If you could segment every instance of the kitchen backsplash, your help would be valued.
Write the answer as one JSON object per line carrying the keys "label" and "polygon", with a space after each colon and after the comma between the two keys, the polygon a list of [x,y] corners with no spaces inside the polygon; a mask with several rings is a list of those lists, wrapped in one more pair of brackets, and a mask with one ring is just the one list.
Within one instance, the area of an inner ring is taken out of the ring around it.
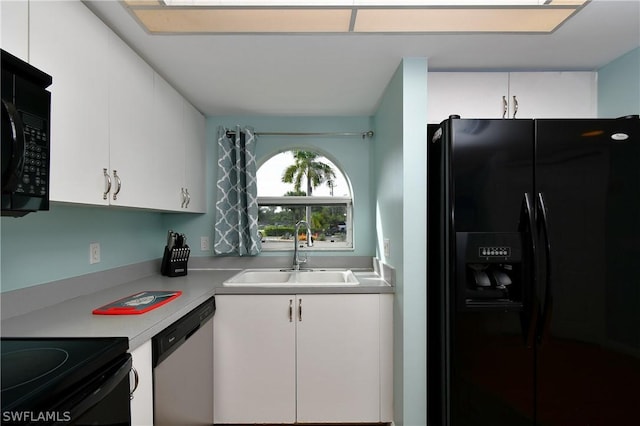
{"label": "kitchen backsplash", "polygon": [[[160,213],[93,207],[74,206],[53,204],[50,211],[33,213],[22,218],[1,217],[1,276],[0,287],[3,292],[146,261],[161,258],[166,232]],[[90,243],[100,243],[100,262],[93,264],[89,263]]]}

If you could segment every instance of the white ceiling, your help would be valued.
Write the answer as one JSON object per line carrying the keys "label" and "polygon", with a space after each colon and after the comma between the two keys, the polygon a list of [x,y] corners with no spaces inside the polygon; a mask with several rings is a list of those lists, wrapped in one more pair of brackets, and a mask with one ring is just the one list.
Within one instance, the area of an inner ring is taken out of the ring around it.
{"label": "white ceiling", "polygon": [[554,33],[546,35],[483,34],[467,35],[378,35],[356,34],[334,35],[150,35],[139,26],[121,3],[116,1],[93,0],[84,2],[205,115],[256,115],[365,116],[373,113],[386,86],[403,57],[427,57],[430,70],[596,70],[640,45],[640,0],[593,0]]}

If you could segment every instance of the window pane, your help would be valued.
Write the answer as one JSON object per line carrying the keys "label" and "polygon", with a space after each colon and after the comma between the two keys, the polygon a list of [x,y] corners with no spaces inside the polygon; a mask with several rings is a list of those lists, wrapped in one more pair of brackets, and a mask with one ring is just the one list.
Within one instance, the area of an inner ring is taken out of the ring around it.
{"label": "window pane", "polygon": [[[339,249],[352,247],[351,238],[348,232],[347,221],[347,213],[348,205],[314,205],[310,206],[296,205],[270,206],[261,206],[259,213],[259,227],[263,241],[263,249],[288,250],[293,249],[295,224],[301,220],[305,220],[307,214],[306,210],[310,208],[311,228],[314,241],[314,249],[331,248]],[[306,241],[306,230],[300,229],[299,241]]]}
{"label": "window pane", "polygon": [[[349,250],[353,248],[352,221],[352,200],[347,180],[344,175],[333,162],[316,152],[298,149],[276,154],[261,165],[257,172],[258,200],[260,208],[259,215],[259,227],[263,242],[263,250],[293,250],[295,224],[301,220],[306,220],[311,224],[314,241],[313,250]],[[302,231],[299,238],[302,242],[306,240],[306,232]]]}
{"label": "window pane", "polygon": [[[283,176],[288,167],[296,164],[296,160],[294,157],[294,152],[302,150],[291,150],[273,156],[260,166],[257,172],[257,176],[258,196],[275,196],[294,195],[295,189],[295,183],[283,183]],[[314,159],[314,163],[326,164],[334,172],[335,176],[330,182],[326,181],[321,182],[312,188],[312,196],[351,196],[348,184],[343,174],[337,166],[327,158],[319,155]],[[300,194],[295,195],[306,195],[307,181],[306,175],[303,175],[300,184]]]}

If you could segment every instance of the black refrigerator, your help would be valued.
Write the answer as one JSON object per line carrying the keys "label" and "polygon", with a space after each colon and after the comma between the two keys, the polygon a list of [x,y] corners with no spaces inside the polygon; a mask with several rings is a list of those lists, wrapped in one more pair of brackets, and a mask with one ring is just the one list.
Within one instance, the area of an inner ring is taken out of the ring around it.
{"label": "black refrigerator", "polygon": [[427,396],[428,424],[432,426],[490,425],[585,426],[638,424],[640,417],[640,120],[637,115],[616,119],[560,119],[526,120],[461,119],[454,116],[440,124],[428,126],[428,184],[427,341],[428,379]]}

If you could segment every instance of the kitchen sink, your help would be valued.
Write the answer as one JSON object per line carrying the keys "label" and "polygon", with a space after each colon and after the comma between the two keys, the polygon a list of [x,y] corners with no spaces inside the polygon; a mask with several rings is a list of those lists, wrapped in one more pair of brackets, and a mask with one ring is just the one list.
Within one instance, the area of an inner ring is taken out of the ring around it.
{"label": "kitchen sink", "polygon": [[294,273],[291,278],[295,278],[295,281],[302,284],[307,283],[320,284],[324,283],[331,284],[359,284],[354,274],[349,270],[342,271],[303,271]]}
{"label": "kitchen sink", "polygon": [[358,285],[359,282],[351,270],[305,270],[301,271],[266,269],[247,269],[232,277],[222,284],[226,286],[280,286],[284,287],[295,286],[341,286]]}
{"label": "kitchen sink", "polygon": [[290,278],[291,272],[276,270],[245,270],[234,276],[225,282],[224,285],[236,285],[259,284],[259,283],[273,285],[286,283]]}

